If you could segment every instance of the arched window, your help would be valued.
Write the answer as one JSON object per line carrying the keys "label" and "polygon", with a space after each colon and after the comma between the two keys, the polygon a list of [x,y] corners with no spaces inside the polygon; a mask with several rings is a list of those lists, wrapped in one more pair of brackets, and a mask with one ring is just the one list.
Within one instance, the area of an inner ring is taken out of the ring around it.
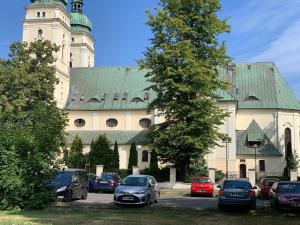
{"label": "arched window", "polygon": [[44,30],[40,29],[38,31],[38,39],[42,39],[43,31]]}
{"label": "arched window", "polygon": [[109,119],[106,121],[106,125],[109,127],[116,127],[118,125],[118,121],[116,119],[112,118],[110,119]]}
{"label": "arched window", "polygon": [[80,128],[85,126],[85,120],[83,119],[76,119],[74,122],[74,124],[75,126]]}
{"label": "arched window", "polygon": [[284,133],[285,137],[284,138],[285,149],[285,153],[286,157],[287,155],[288,150],[292,151],[291,148],[292,148],[291,135],[291,130],[290,128],[286,128]]}
{"label": "arched window", "polygon": [[142,153],[142,162],[148,162],[148,151],[147,150],[143,150]]}
{"label": "arched window", "polygon": [[151,120],[147,118],[144,118],[139,121],[139,125],[143,128],[149,128],[151,124]]}

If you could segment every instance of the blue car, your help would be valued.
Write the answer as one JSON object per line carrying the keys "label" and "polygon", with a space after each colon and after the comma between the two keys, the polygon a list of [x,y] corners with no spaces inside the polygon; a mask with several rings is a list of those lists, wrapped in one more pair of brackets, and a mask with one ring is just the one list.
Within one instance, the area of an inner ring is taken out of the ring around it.
{"label": "blue car", "polygon": [[99,178],[94,181],[93,186],[93,191],[97,192],[99,191],[110,192],[114,192],[117,186],[121,181],[121,179],[117,173],[103,173]]}
{"label": "blue car", "polygon": [[224,209],[228,206],[241,206],[246,207],[250,209],[256,210],[256,197],[255,190],[253,189],[258,189],[254,186],[253,188],[249,181],[245,179],[228,179],[224,181],[222,186],[218,187],[221,188],[219,192],[218,203],[218,208],[220,209]]}

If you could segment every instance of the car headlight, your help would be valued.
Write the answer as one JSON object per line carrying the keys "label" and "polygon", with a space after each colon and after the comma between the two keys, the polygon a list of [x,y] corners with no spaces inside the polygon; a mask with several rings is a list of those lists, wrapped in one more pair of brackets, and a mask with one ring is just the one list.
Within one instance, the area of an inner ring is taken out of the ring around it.
{"label": "car headlight", "polygon": [[61,192],[66,190],[67,188],[67,186],[64,186],[56,190],[56,192]]}

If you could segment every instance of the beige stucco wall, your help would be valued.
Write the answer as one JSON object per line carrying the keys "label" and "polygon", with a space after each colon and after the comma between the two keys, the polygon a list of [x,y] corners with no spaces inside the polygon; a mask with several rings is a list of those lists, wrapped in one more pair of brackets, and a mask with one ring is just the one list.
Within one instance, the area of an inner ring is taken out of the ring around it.
{"label": "beige stucco wall", "polygon": [[[68,123],[67,130],[93,130],[97,131],[104,130],[131,130],[137,131],[145,129],[139,125],[139,120],[145,118],[152,119],[152,114],[147,114],[147,110],[137,110],[135,111],[69,111],[68,114],[69,121]],[[118,125],[115,127],[109,127],[106,125],[106,121],[111,118],[118,119]],[[85,127],[79,128],[74,125],[74,121],[77,119],[84,119],[86,123]]]}
{"label": "beige stucco wall", "polygon": [[[227,146],[227,150],[228,170],[230,171],[235,170],[236,164],[236,145],[234,140],[236,139],[236,129],[235,131],[236,123],[236,103],[234,102],[221,102],[217,104],[220,108],[229,113],[229,117],[225,118],[224,123],[224,124],[220,126],[220,130],[219,131],[224,134],[227,134],[232,140],[230,144],[229,142]],[[209,168],[214,168],[218,170],[223,170],[225,173],[226,169],[226,144],[220,140],[216,142],[220,145],[215,147],[207,157],[207,163]]]}
{"label": "beige stucco wall", "polygon": [[[68,13],[62,8],[58,6],[37,6],[34,5],[26,7],[26,11],[25,18],[23,26],[23,41],[29,43],[41,39],[49,40],[59,46],[60,46],[60,51],[54,54],[54,56],[57,60],[54,64],[57,70],[56,75],[59,79],[59,82],[57,86],[55,91],[54,96],[57,102],[58,107],[63,108],[67,99],[69,88],[69,77],[70,69],[69,71],[70,51],[71,34],[70,25],[70,17]],[[38,36],[38,31],[40,28],[43,32],[42,36]],[[40,16],[39,18],[37,14],[39,12]],[[43,13],[46,13],[44,18]]]}
{"label": "beige stucco wall", "polygon": [[80,32],[82,33],[72,33],[71,51],[72,55],[71,62],[72,60],[72,67],[94,67],[94,57],[95,59],[94,50],[94,41],[92,37],[88,34],[84,32]]}
{"label": "beige stucco wall", "polygon": [[[119,157],[119,169],[127,169],[128,167],[129,158],[130,152],[130,145],[118,145]],[[142,162],[142,151],[145,150],[150,151],[149,150],[147,146],[145,146],[137,145],[138,165],[139,169],[142,170],[149,167],[150,163],[150,152],[149,152],[148,161],[149,162]],[[90,145],[84,145],[83,154],[88,154],[90,151]],[[112,144],[111,149],[115,148],[114,147]]]}

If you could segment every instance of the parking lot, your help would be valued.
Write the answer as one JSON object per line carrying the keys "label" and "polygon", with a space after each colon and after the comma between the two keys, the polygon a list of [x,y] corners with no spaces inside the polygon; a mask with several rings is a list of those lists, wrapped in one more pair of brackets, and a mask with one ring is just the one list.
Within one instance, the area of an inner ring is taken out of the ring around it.
{"label": "parking lot", "polygon": [[[151,207],[169,207],[182,208],[205,209],[217,209],[217,198],[201,197],[181,196],[177,194],[163,194],[162,192],[160,202],[157,204],[152,204]],[[68,203],[61,203],[58,205],[65,206],[88,207],[103,208],[107,208],[114,207],[113,200],[113,194],[105,193],[89,193],[87,200],[76,200],[72,202]],[[269,207],[269,201],[257,199],[257,208],[260,209]]]}

